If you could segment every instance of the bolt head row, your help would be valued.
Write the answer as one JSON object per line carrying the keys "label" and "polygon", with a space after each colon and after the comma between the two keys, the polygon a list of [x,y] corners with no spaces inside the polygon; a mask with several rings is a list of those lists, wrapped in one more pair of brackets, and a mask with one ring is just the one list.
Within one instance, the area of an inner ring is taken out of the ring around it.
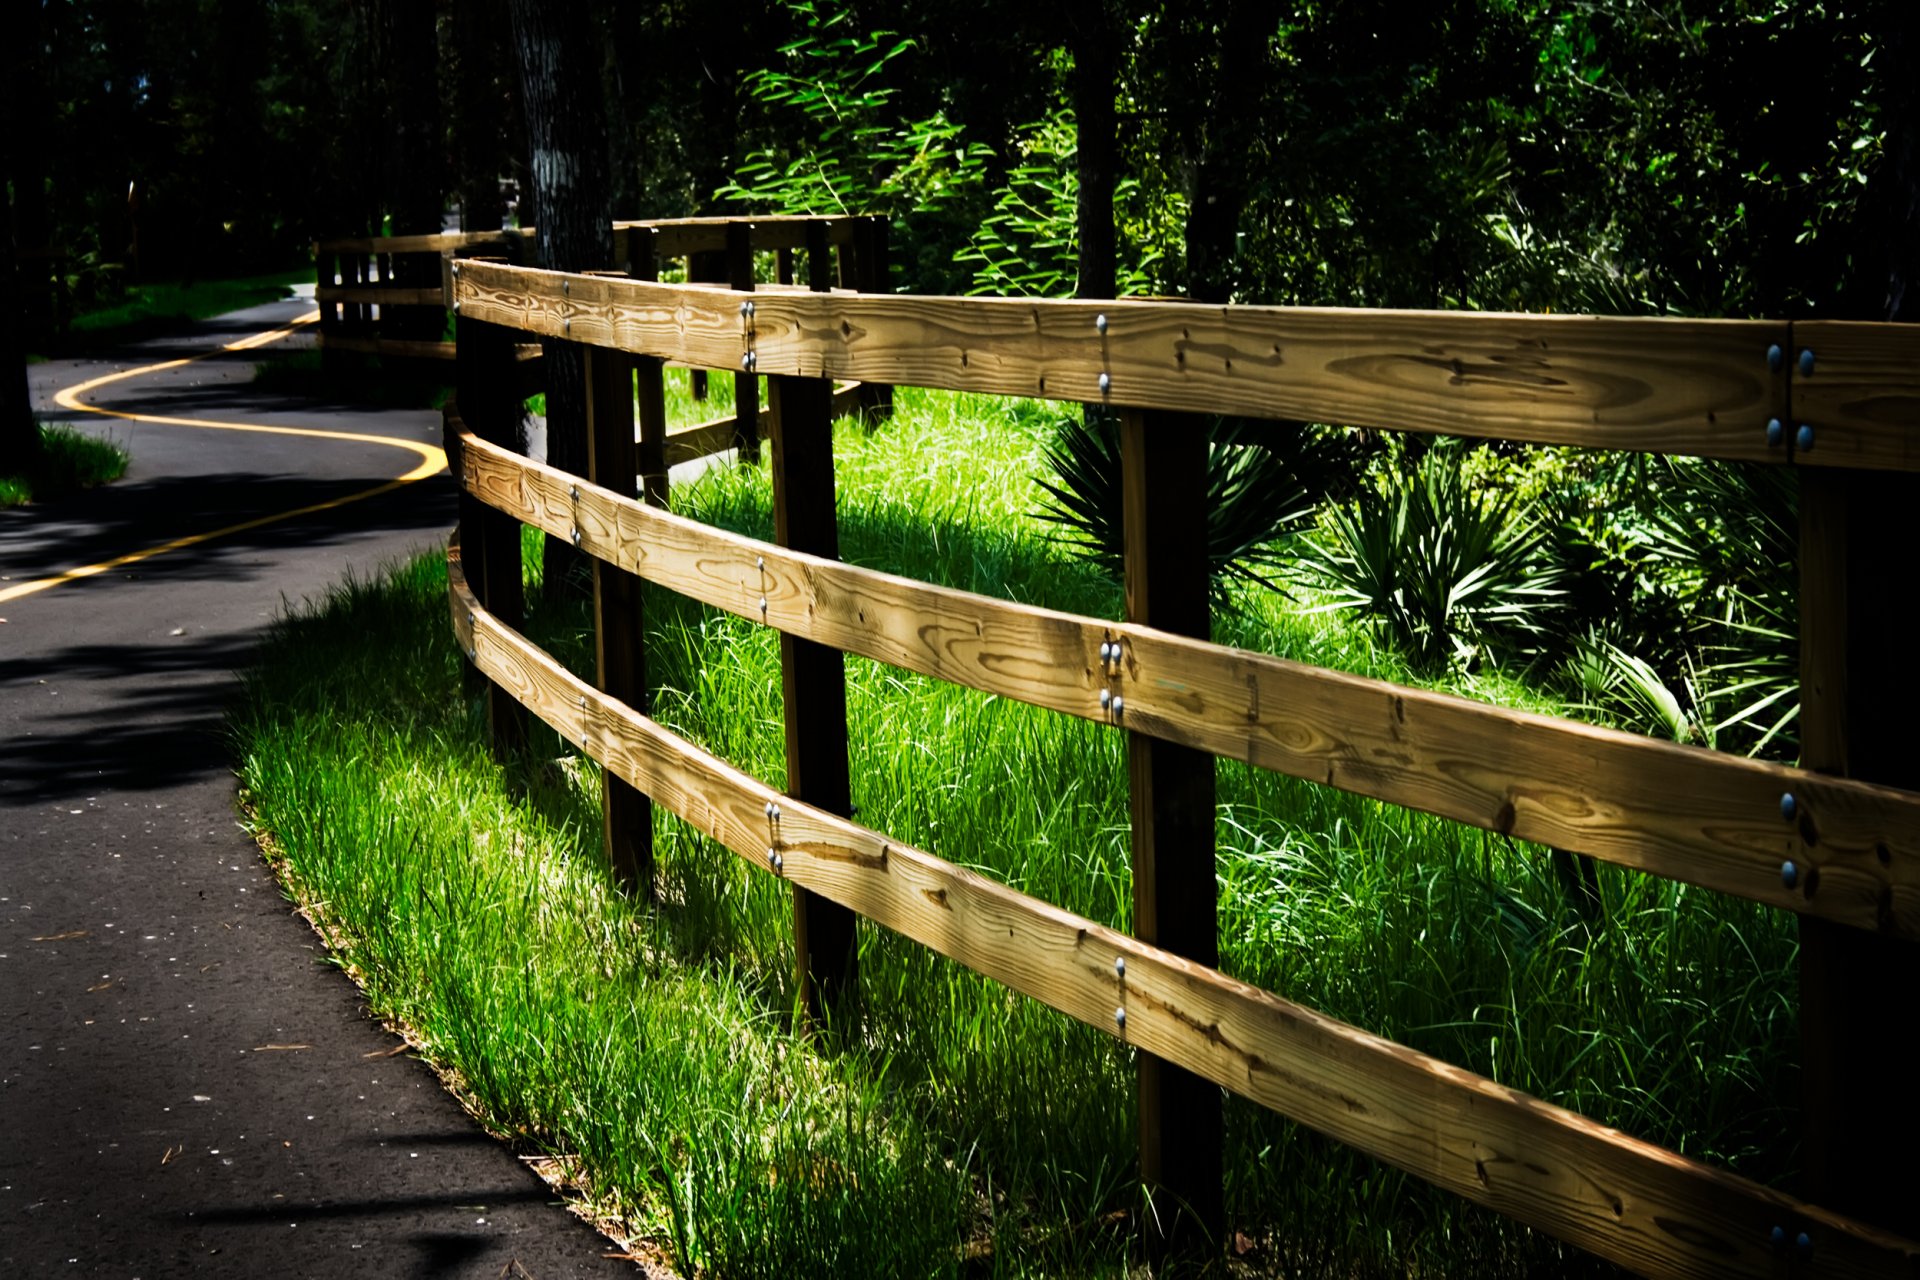
{"label": "bolt head row", "polygon": [[757,365],[757,357],[754,351],[750,350],[743,354],[742,363],[743,370],[751,371],[755,369]]}
{"label": "bolt head row", "polygon": [[740,309],[739,314],[744,318],[749,318],[755,316],[755,304],[751,301],[743,301],[740,305]]}

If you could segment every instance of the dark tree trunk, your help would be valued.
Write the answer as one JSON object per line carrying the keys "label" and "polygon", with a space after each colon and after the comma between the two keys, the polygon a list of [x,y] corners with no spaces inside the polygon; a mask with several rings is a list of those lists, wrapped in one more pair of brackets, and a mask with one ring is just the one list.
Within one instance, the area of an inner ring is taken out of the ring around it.
{"label": "dark tree trunk", "polygon": [[1207,110],[1201,154],[1194,178],[1186,232],[1189,297],[1199,302],[1229,302],[1237,280],[1236,242],[1241,214],[1246,202],[1250,150],[1259,126],[1258,109],[1265,75],[1267,48],[1278,21],[1278,10],[1272,0],[1228,0],[1220,27],[1213,90]]}
{"label": "dark tree trunk", "polygon": [[0,179],[12,179],[14,204],[8,249],[9,322],[16,332],[16,353],[29,332],[39,338],[52,335],[56,326],[50,266],[50,226],[45,183],[49,172],[43,145],[47,134],[47,91],[43,81],[48,63],[41,4],[20,5],[15,27],[17,39],[9,41],[0,69],[5,76],[6,127],[4,132],[4,171]]}
{"label": "dark tree trunk", "polygon": [[455,48],[454,132],[462,231],[496,231],[503,226],[505,209],[498,178],[507,165],[503,145],[509,114],[509,93],[505,84],[507,70],[502,54],[508,29],[507,14],[501,0],[464,0],[454,6],[452,19]]}
{"label": "dark tree trunk", "polygon": [[[545,267],[579,271],[610,268],[613,256],[606,120],[600,71],[586,1],[509,0],[513,31],[518,52],[539,260]],[[586,388],[583,356],[577,344],[550,340],[545,343],[547,375],[547,459],[553,465],[579,476],[587,473]],[[544,562],[547,583],[585,592],[584,560],[567,542],[549,537]]]}
{"label": "dark tree trunk", "polygon": [[1070,93],[1076,121],[1078,186],[1076,209],[1078,260],[1076,295],[1082,298],[1111,298],[1116,293],[1116,264],[1114,201],[1117,161],[1115,94],[1118,54],[1117,29],[1106,0],[1077,0],[1070,15],[1070,38],[1074,64]]}
{"label": "dark tree trunk", "polygon": [[21,338],[21,300],[15,263],[12,213],[4,182],[0,182],[0,369],[5,369],[4,384],[0,384],[0,474],[24,474],[38,458],[40,447],[38,428],[32,412]]}

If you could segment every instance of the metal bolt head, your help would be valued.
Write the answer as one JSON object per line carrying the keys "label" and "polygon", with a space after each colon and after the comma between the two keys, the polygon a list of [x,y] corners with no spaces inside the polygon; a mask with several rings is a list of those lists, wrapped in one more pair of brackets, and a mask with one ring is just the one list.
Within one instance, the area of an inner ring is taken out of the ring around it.
{"label": "metal bolt head", "polygon": [[1108,317],[1103,313],[1096,316],[1095,325],[1097,332],[1103,335],[1108,331]]}
{"label": "metal bolt head", "polygon": [[1126,970],[1126,962],[1124,956],[1115,957],[1114,966],[1116,976],[1124,978]]}
{"label": "metal bolt head", "polygon": [[574,546],[580,546],[582,538],[581,530],[577,527],[574,527],[571,532],[571,540]]}
{"label": "metal bolt head", "polygon": [[763,595],[759,599],[758,606],[763,615],[768,611],[769,605],[767,597]]}
{"label": "metal bolt head", "polygon": [[776,811],[776,807],[773,802],[769,801],[764,807],[765,816],[772,819]]}
{"label": "metal bolt head", "polygon": [[1783,348],[1776,343],[1769,346],[1766,355],[1768,367],[1771,372],[1777,373],[1781,371],[1784,366],[1785,357]]}
{"label": "metal bolt head", "polygon": [[743,301],[739,307],[739,313],[742,318],[751,315],[751,303]]}
{"label": "metal bolt head", "polygon": [[1780,419],[1773,418],[1768,421],[1766,429],[1766,439],[1769,447],[1777,447],[1781,445],[1784,439],[1784,426]]}
{"label": "metal bolt head", "polygon": [[563,280],[562,285],[563,295],[570,295],[570,280]]}
{"label": "metal bolt head", "polygon": [[756,570],[764,570],[765,566],[765,561],[763,556],[756,556]]}
{"label": "metal bolt head", "polygon": [[1117,1026],[1124,1028],[1126,1021],[1126,1011],[1124,1007],[1117,1007],[1114,1014],[1114,1019]]}
{"label": "metal bolt head", "polygon": [[1099,375],[1098,382],[1099,390],[1104,394],[1110,391],[1111,385],[1111,377],[1107,372],[1103,372]]}
{"label": "metal bolt head", "polygon": [[781,814],[780,806],[776,803],[771,804],[771,816],[774,821],[779,821]]}
{"label": "metal bolt head", "polygon": [[462,264],[456,260],[451,265],[451,273],[457,276],[461,272]]}
{"label": "metal bolt head", "polygon": [[1099,692],[1099,703],[1103,711],[1109,710],[1112,700],[1112,695],[1110,689],[1102,688]]}
{"label": "metal bolt head", "polygon": [[1795,447],[1799,452],[1810,452],[1814,445],[1814,428],[1809,424],[1801,424],[1796,434]]}
{"label": "metal bolt head", "polygon": [[1124,699],[1117,695],[1113,697],[1111,707],[1112,715],[1117,719],[1123,715],[1124,709]]}
{"label": "metal bolt head", "polygon": [[1809,377],[1813,375],[1815,366],[1815,357],[1811,348],[1805,348],[1800,352],[1798,365],[1801,376]]}
{"label": "metal bolt head", "polygon": [[577,502],[579,498],[579,489],[577,484],[569,486],[569,495],[570,499]]}
{"label": "metal bolt head", "polygon": [[1790,821],[1795,817],[1797,810],[1797,800],[1792,792],[1782,794],[1780,801],[1780,810],[1782,818]]}
{"label": "metal bolt head", "polygon": [[1784,1248],[1787,1242],[1787,1234],[1783,1226],[1775,1225],[1770,1232],[1770,1241],[1776,1249]]}
{"label": "metal bolt head", "polygon": [[1795,1247],[1797,1252],[1802,1259],[1811,1258],[1813,1247],[1810,1235],[1802,1230],[1795,1239]]}
{"label": "metal bolt head", "polygon": [[588,703],[587,695],[583,694],[578,697],[578,704],[581,710],[586,710]]}
{"label": "metal bolt head", "polygon": [[1780,875],[1783,886],[1787,889],[1792,890],[1798,885],[1799,871],[1795,863],[1790,860],[1782,862]]}
{"label": "metal bolt head", "polygon": [[571,322],[571,318],[569,317],[563,319],[563,332],[567,332],[570,333]]}
{"label": "metal bolt head", "polygon": [[459,313],[461,304],[459,300],[455,300],[452,306],[452,309],[455,314]]}

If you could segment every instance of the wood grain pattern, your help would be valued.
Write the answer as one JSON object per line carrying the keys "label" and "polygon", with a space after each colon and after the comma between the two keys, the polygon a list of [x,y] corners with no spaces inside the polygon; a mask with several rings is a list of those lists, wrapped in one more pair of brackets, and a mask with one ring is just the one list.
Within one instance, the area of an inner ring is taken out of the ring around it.
{"label": "wood grain pattern", "polygon": [[[1813,448],[1794,451],[1797,465],[1911,471],[1920,470],[1920,326],[1850,321],[1796,321],[1792,331],[1792,424],[1812,427]],[[1812,374],[1801,374],[1797,359],[1804,349],[1814,353]]]}
{"label": "wood grain pattern", "polygon": [[[1767,348],[1789,341],[1786,323],[1215,306],[1127,301],[1099,302],[767,292],[757,298],[751,333],[759,371],[1140,407],[1270,417],[1527,441],[1786,463],[1787,450],[1766,444],[1766,422],[1787,413],[1787,371],[1769,371]],[[486,264],[462,269],[453,282],[458,299],[483,319],[552,336],[570,319],[572,338],[711,367],[738,368],[749,336],[736,300],[699,288],[634,281],[572,281],[563,295],[561,274]]]}
{"label": "wood grain pattern", "polygon": [[[1785,1263],[1768,1241],[1773,1228],[1812,1236],[1821,1275],[1912,1277],[1920,1266],[1920,1247],[1638,1140],[1264,992],[1032,898],[778,793],[596,691],[480,608],[451,560],[449,603],[454,631],[485,674],[608,769],[764,871],[777,851],[782,876],[1059,1010],[1438,1185],[1651,1276],[1778,1276]],[[773,801],[782,807],[776,826],[765,812]]]}
{"label": "wood grain pattern", "polygon": [[[462,482],[487,502],[563,536],[577,519],[586,550],[668,588],[755,621],[898,667],[1088,719],[1105,720],[1098,691],[1110,686],[1124,696],[1124,727],[1273,770],[1503,833],[1859,928],[1920,939],[1920,794],[1665,742],[1235,650],[1143,627],[1042,610],[800,554],[634,504],[583,484],[574,505],[566,475],[477,442],[468,449]],[[1123,646],[1119,670],[1104,677],[1098,649],[1108,640]],[[1791,858],[1804,872],[1791,890],[1781,883],[1781,864]],[[1796,795],[1797,820],[1781,818],[1780,798]]]}

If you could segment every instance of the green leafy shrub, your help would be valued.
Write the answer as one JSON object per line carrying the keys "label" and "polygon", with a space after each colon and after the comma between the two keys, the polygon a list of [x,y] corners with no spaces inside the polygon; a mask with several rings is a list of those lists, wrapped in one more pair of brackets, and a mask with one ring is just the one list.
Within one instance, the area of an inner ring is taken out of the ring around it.
{"label": "green leafy shrub", "polygon": [[1351,501],[1328,510],[1317,533],[1306,538],[1297,571],[1304,580],[1333,595],[1328,608],[1359,608],[1420,666],[1470,665],[1496,632],[1534,643],[1541,637],[1546,614],[1559,603],[1558,572],[1545,557],[1543,529],[1531,505],[1469,485],[1462,472],[1462,449],[1458,441],[1440,441],[1417,458],[1397,437],[1389,443],[1386,468]]}

